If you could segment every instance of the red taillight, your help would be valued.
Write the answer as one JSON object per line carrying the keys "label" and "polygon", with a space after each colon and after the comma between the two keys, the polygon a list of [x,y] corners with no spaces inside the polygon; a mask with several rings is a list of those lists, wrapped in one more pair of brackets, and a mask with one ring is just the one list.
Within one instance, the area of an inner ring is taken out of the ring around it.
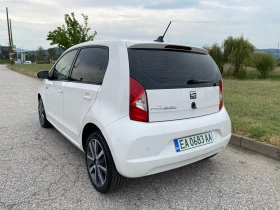
{"label": "red taillight", "polygon": [[137,121],[148,122],[149,121],[148,114],[148,106],[146,92],[144,88],[139,82],[132,78],[130,78],[130,100],[129,109],[130,119],[133,120]]}
{"label": "red taillight", "polygon": [[222,109],[223,105],[223,86],[222,77],[219,81],[219,102],[220,100],[219,107],[219,111]]}

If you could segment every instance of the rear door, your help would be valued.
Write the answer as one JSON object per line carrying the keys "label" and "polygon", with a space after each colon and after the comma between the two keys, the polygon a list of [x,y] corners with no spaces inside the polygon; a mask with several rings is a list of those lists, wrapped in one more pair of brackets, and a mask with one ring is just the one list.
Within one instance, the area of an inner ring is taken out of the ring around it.
{"label": "rear door", "polygon": [[200,51],[182,50],[182,47],[178,49],[166,49],[164,45],[159,45],[162,47],[152,48],[132,48],[128,49],[130,69],[130,76],[142,84],[146,90],[148,100],[149,114],[149,122],[184,119],[202,116],[214,113],[219,111],[219,85],[220,73],[218,67],[209,55]]}
{"label": "rear door", "polygon": [[108,63],[109,56],[109,52],[108,48],[104,47],[88,47],[81,49],[74,64],[73,69],[71,75],[67,84],[64,88],[64,125],[66,129],[66,134],[73,140],[77,141],[80,131],[83,120],[86,114],[94,103],[101,86]]}

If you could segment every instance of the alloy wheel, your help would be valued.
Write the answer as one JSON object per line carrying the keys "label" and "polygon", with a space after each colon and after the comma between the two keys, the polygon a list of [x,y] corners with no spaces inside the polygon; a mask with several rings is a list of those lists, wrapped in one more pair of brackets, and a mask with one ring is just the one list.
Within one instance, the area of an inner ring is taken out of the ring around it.
{"label": "alloy wheel", "polygon": [[91,139],[88,144],[87,151],[87,165],[90,176],[94,184],[98,187],[99,187],[103,186],[107,178],[107,166],[106,157],[103,149],[101,144],[100,143],[97,139]]}

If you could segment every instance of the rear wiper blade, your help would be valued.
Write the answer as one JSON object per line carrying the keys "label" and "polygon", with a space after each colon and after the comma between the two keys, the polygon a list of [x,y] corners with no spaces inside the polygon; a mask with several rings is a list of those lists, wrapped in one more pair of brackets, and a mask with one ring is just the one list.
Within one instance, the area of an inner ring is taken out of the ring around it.
{"label": "rear wiper blade", "polygon": [[196,84],[207,83],[211,83],[214,81],[204,80],[196,80],[190,79],[192,80],[188,80],[187,83],[188,84]]}

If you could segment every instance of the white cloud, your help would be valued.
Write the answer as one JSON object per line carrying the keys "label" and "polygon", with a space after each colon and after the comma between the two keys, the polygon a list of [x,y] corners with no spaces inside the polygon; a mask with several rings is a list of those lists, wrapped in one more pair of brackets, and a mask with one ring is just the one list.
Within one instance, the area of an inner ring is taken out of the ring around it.
{"label": "white cloud", "polygon": [[279,35],[280,30],[278,26],[278,9],[280,5],[279,0],[270,0],[266,1],[258,0],[213,0],[209,1],[205,0],[200,1],[186,0],[158,0],[152,1],[124,0],[120,1],[110,0],[104,1],[98,0],[94,1],[58,0],[41,1],[35,0],[2,0],[0,8],[0,45],[6,45],[8,41],[7,38],[6,23],[5,6],[9,6],[9,15],[12,20],[14,43],[27,49],[34,49],[41,45],[45,48],[51,47],[46,39],[49,30],[53,30],[64,23],[64,14],[74,12],[78,20],[82,21],[80,14],[83,13],[89,16],[89,26],[94,30],[98,32],[96,39],[126,39],[153,40],[163,33],[170,20],[174,20],[166,36],[165,41],[178,42],[186,44],[199,46],[210,45],[215,42],[221,43],[228,35],[239,36],[242,34],[252,42],[256,47],[261,48],[276,47],[279,40]]}
{"label": "white cloud", "polygon": [[239,4],[231,5],[233,4],[228,4],[227,2],[211,1],[202,1],[201,4],[204,5],[211,7],[215,9],[215,8],[220,9],[239,10],[242,10],[249,11],[253,9],[253,6],[241,4],[240,3],[245,1],[240,0],[236,2]]}

